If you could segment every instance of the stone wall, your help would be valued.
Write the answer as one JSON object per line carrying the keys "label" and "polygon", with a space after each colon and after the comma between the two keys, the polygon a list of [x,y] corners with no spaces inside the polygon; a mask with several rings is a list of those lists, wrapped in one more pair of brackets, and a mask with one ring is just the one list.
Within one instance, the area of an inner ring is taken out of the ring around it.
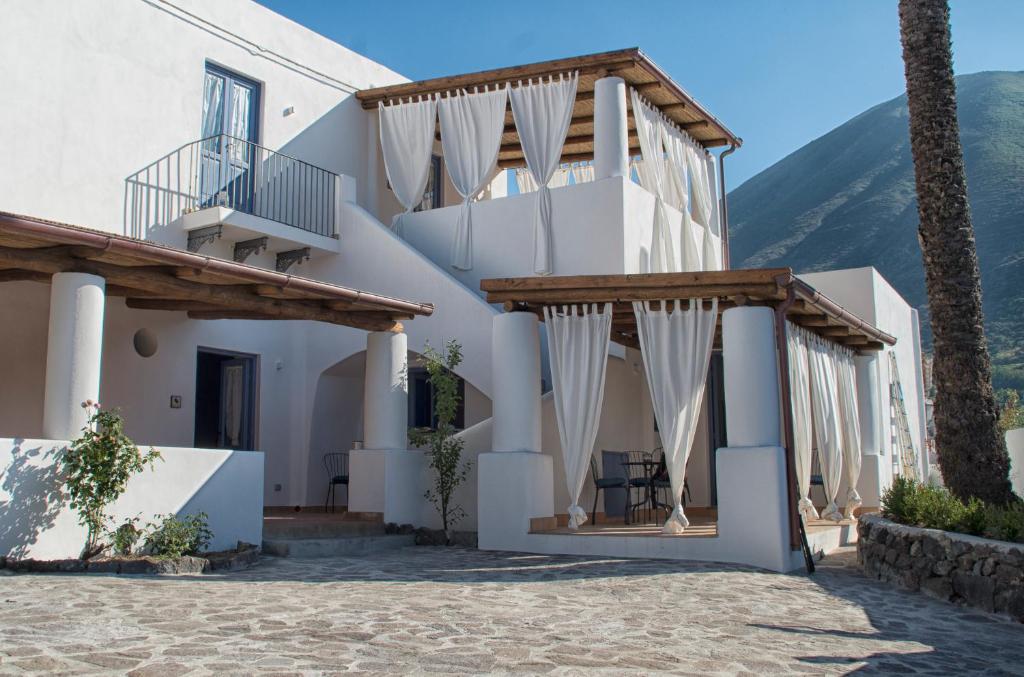
{"label": "stone wall", "polygon": [[919,591],[941,600],[1008,615],[1024,623],[1024,545],[992,540],[957,533],[900,525],[873,514],[860,517],[858,528],[858,559],[867,577],[894,583],[906,589]]}

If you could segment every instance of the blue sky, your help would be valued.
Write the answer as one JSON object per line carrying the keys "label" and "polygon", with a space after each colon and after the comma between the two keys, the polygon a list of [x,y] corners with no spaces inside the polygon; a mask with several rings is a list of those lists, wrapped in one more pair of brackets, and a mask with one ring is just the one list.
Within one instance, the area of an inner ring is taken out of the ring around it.
{"label": "blue sky", "polygon": [[[728,162],[728,182],[731,188],[869,107],[899,95],[904,89],[896,0],[766,0],[643,2],[595,0],[569,2],[520,0],[515,3],[425,0],[259,0],[262,4],[414,80],[637,46],[745,140],[743,146]],[[988,70],[1024,70],[1024,0],[953,0],[952,7],[955,67],[958,74]]]}

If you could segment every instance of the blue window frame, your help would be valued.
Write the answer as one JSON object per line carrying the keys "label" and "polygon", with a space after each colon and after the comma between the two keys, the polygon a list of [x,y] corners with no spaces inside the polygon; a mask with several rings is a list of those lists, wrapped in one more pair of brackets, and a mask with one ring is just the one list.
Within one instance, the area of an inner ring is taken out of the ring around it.
{"label": "blue window frame", "polygon": [[257,82],[218,66],[207,63],[205,71],[202,124],[202,138],[223,134],[254,143],[259,143],[260,86]]}

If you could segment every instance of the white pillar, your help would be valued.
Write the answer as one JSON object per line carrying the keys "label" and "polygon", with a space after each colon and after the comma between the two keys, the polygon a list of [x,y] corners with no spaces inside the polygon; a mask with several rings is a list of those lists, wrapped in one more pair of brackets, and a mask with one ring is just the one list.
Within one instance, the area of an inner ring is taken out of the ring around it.
{"label": "white pillar", "polygon": [[728,443],[730,447],[782,446],[780,418],[778,363],[775,339],[774,314],[772,308],[742,306],[725,310],[723,314],[723,363]]}
{"label": "white pillar", "polygon": [[403,333],[382,331],[368,333],[367,340],[363,409],[364,431],[364,448],[375,450],[408,449],[407,434],[408,398],[407,367],[407,336]]}
{"label": "white pillar", "polygon": [[594,103],[594,158],[595,180],[613,177],[628,177],[628,140],[626,90],[624,80],[619,77],[605,77],[596,81]]}
{"label": "white pillar", "polygon": [[500,452],[526,451],[541,452],[541,370],[538,319],[532,312],[510,312],[495,316],[493,322],[492,343],[493,433],[492,450]]}
{"label": "white pillar", "polygon": [[861,449],[862,455],[878,456],[883,446],[883,431],[881,409],[881,393],[879,389],[879,361],[877,352],[863,355],[858,355],[854,357],[855,364],[859,421],[861,436]]}
{"label": "white pillar", "polygon": [[86,424],[89,413],[80,405],[86,400],[99,401],[105,292],[105,280],[95,275],[80,273],[56,273],[52,279],[51,288],[43,420],[43,437],[49,439],[66,440],[75,438]]}

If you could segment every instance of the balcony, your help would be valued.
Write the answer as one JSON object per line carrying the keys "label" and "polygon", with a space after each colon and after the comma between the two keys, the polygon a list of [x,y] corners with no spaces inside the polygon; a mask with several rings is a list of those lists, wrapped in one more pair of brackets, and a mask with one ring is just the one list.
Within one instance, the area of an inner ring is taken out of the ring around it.
{"label": "balcony", "polygon": [[339,205],[343,199],[354,199],[354,180],[239,138],[219,134],[185,144],[128,177],[125,189],[125,234],[238,261],[267,265],[283,272],[295,264],[321,254],[338,254]]}

